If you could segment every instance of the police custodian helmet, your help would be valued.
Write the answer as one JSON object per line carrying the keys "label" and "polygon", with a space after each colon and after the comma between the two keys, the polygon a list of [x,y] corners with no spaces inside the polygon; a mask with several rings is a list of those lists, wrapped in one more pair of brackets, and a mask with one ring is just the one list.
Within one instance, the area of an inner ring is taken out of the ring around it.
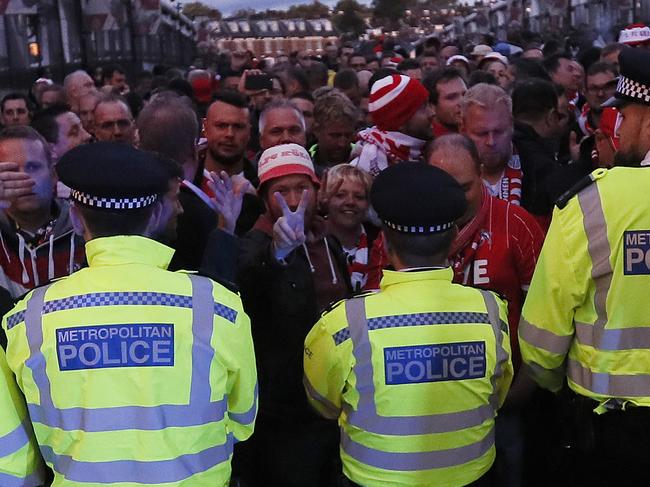
{"label": "police custodian helmet", "polygon": [[168,172],[156,156],[124,144],[105,142],[98,142],[79,146],[67,152],[57,163],[56,171],[61,182],[71,188],[71,199],[76,203],[96,210],[125,211],[147,207],[155,203],[160,196],[168,191],[169,183]]}
{"label": "police custodian helmet", "polygon": [[380,173],[375,180],[371,190],[371,203],[385,226],[397,232],[416,235],[427,235],[446,232],[453,227],[455,221],[465,213],[467,205],[464,192],[454,178],[441,169],[423,163],[405,162],[390,167]]}
{"label": "police custodian helmet", "polygon": [[650,51],[644,49],[627,47],[621,50],[619,57],[620,71],[615,96],[605,102],[602,107],[620,106],[626,103],[632,103],[650,106]]}

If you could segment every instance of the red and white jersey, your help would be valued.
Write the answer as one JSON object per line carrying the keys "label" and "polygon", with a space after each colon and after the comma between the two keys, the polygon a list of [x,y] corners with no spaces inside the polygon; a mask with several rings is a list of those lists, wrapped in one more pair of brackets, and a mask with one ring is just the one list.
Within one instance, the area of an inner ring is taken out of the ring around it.
{"label": "red and white jersey", "polygon": [[[477,248],[460,273],[455,274],[454,282],[478,288],[488,289],[496,292],[507,299],[511,343],[513,352],[513,360],[517,369],[520,361],[517,330],[525,295],[529,287],[545,236],[541,228],[533,216],[521,207],[490,196],[488,216],[480,232]],[[378,289],[382,274],[382,269],[389,265],[384,243],[383,233],[373,243],[370,258],[368,280],[364,290]]]}
{"label": "red and white jersey", "polygon": [[516,205],[521,205],[523,173],[521,167],[521,162],[519,156],[513,146],[513,153],[510,159],[506,165],[501,176],[500,180],[493,184],[483,178],[484,185],[490,195],[499,199],[504,200]]}

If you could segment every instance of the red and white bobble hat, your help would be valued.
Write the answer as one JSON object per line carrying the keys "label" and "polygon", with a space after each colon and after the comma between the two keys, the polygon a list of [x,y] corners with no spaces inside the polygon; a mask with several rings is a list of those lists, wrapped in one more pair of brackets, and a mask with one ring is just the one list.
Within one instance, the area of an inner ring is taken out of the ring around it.
{"label": "red and white bobble hat", "polygon": [[644,24],[640,23],[636,23],[628,26],[621,30],[618,42],[624,44],[631,46],[636,46],[650,41],[650,28]]}
{"label": "red and white bobble hat", "polygon": [[315,172],[312,161],[308,153],[303,147],[296,144],[284,144],[269,148],[262,153],[259,160],[258,167],[259,186],[273,179],[290,175],[307,175],[316,186],[320,186],[320,182]]}
{"label": "red and white bobble hat", "polygon": [[418,81],[407,76],[394,74],[383,78],[375,82],[372,87],[369,99],[369,111],[375,124],[380,130],[395,131],[405,124],[429,98],[429,94],[425,87]]}

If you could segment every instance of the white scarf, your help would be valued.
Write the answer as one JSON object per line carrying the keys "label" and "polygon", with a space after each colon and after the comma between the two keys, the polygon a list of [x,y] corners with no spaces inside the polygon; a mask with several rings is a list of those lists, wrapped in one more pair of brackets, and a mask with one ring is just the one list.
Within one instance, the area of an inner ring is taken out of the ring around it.
{"label": "white scarf", "polygon": [[379,130],[376,126],[359,132],[358,137],[359,141],[353,149],[351,156],[353,158],[350,164],[369,173],[373,176],[376,176],[390,165],[400,162],[420,160],[422,154],[422,150],[426,142],[399,132],[390,132]]}

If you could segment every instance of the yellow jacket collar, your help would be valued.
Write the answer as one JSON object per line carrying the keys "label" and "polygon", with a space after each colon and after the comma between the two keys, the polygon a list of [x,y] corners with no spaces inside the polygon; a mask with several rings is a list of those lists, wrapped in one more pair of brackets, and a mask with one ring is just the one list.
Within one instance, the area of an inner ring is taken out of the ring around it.
{"label": "yellow jacket collar", "polygon": [[86,253],[88,261],[90,267],[132,264],[144,264],[167,269],[174,253],[173,249],[151,239],[139,236],[114,236],[94,239],[86,243]]}
{"label": "yellow jacket collar", "polygon": [[451,282],[453,278],[453,272],[451,267],[440,269],[426,270],[418,271],[404,272],[385,270],[383,272],[383,277],[380,284],[382,290],[392,285],[420,281],[440,281]]}

